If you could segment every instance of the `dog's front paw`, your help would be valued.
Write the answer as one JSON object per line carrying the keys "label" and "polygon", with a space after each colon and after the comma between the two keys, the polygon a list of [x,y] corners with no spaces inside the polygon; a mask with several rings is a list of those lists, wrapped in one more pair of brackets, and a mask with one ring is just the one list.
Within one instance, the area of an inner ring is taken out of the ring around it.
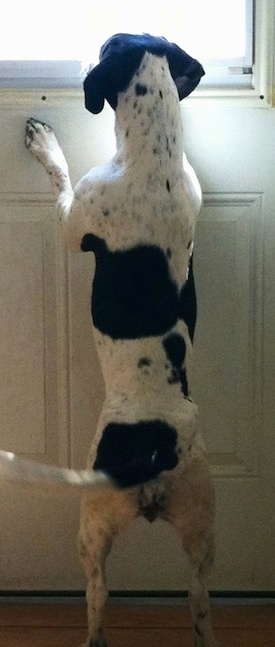
{"label": "dog's front paw", "polygon": [[40,162],[46,167],[53,166],[64,167],[64,157],[52,128],[47,124],[33,118],[27,119],[25,134],[25,145]]}
{"label": "dog's front paw", "polygon": [[25,143],[27,148],[39,159],[41,155],[45,155],[48,150],[52,148],[52,139],[54,138],[57,144],[55,136],[51,127],[50,126],[35,119],[31,118],[27,120],[25,134]]}

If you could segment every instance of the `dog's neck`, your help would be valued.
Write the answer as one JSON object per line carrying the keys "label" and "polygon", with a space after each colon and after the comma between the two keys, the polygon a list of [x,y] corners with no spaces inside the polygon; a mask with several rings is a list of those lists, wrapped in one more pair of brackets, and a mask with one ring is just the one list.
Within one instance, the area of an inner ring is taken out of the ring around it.
{"label": "dog's neck", "polygon": [[155,159],[160,165],[163,157],[165,162],[169,159],[171,164],[182,164],[183,146],[182,122],[178,94],[175,84],[170,74],[168,63],[165,57],[161,58],[147,52],[144,56],[139,68],[133,77],[130,84],[125,92],[119,94],[117,107],[115,128],[117,143],[117,154],[124,164],[132,164],[135,159],[140,164],[140,155],[144,156],[144,163]]}

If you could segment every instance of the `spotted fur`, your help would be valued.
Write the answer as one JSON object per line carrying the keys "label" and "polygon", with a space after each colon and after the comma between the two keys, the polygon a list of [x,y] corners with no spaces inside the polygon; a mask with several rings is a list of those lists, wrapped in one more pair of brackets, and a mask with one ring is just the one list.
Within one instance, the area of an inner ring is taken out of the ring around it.
{"label": "spotted fur", "polygon": [[106,99],[114,109],[117,151],[113,159],[102,167],[90,170],[72,190],[66,161],[51,128],[33,119],[27,120],[26,145],[46,169],[58,199],[66,240],[71,251],[94,252],[96,261],[91,307],[95,340],[106,388],[106,395],[88,460],[88,467],[100,468],[122,485],[124,489],[91,489],[82,497],[79,542],[81,559],[88,579],[87,592],[89,629],[86,647],[106,646],[101,628],[107,592],[104,570],[105,561],[115,535],[137,516],[142,515],[151,522],[158,517],[172,523],[180,535],[192,568],[190,599],[197,647],[212,647],[216,646],[211,627],[208,597],[205,581],[213,556],[212,528],[214,515],[214,496],[202,442],[196,426],[197,407],[191,396],[189,378],[196,313],[196,303],[192,264],[192,254],[195,226],[201,203],[201,195],[197,179],[184,154],[182,122],[179,102],[195,88],[204,72],[200,64],[175,45],[162,38],[117,34],[101,48],[99,65],[90,71],[84,83],[85,105],[92,113],[100,113]]}

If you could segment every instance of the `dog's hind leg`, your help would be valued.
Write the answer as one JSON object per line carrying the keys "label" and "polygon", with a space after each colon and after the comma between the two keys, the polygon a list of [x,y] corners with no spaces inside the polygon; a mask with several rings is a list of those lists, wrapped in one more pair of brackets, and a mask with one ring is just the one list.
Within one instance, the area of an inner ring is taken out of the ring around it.
{"label": "dog's hind leg", "polygon": [[212,565],[214,552],[212,535],[204,537],[191,537],[183,539],[183,546],[190,560],[192,572],[189,593],[190,604],[195,640],[195,647],[217,647],[217,643],[214,637],[212,629],[210,613],[209,597],[206,580]]}
{"label": "dog's hind leg", "polygon": [[104,635],[103,621],[104,611],[108,595],[105,572],[105,562],[111,548],[113,537],[113,532],[111,527],[111,523],[105,523],[98,518],[93,518],[93,531],[79,535],[79,555],[87,578],[86,597],[88,612],[88,638],[85,647],[108,647]]}
{"label": "dog's hind leg", "polygon": [[98,495],[94,492],[83,496],[81,508],[81,518],[79,536],[79,554],[87,579],[86,595],[88,610],[88,637],[86,643],[81,647],[107,647],[104,631],[104,611],[108,595],[108,591],[105,573],[105,565],[114,537],[138,515],[138,505],[136,496],[126,491],[107,492],[102,490]]}
{"label": "dog's hind leg", "polygon": [[206,464],[196,460],[187,467],[184,478],[173,494],[169,508],[169,520],[179,533],[181,538],[183,547],[188,557],[191,567],[191,579],[189,595],[194,635],[194,641],[195,647],[218,647],[212,630],[207,583],[207,578],[213,562],[214,554],[213,528],[214,514],[214,492]]}

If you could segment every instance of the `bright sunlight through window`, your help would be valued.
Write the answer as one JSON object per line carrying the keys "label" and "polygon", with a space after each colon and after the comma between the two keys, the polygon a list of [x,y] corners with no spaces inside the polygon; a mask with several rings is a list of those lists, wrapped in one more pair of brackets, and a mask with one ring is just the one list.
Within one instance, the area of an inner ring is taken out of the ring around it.
{"label": "bright sunlight through window", "polygon": [[224,62],[230,60],[232,65],[251,65],[251,59],[248,63],[249,36],[252,20],[248,21],[249,13],[252,9],[252,0],[191,0],[185,0],[160,2],[144,0],[134,3],[123,0],[89,0],[80,0],[76,3],[70,3],[66,0],[48,0],[46,4],[41,5],[35,0],[25,0],[21,3],[5,3],[1,10],[0,35],[0,61],[83,61],[84,64],[97,62],[100,47],[105,40],[116,32],[149,33],[163,36],[176,43],[204,64],[215,61]]}

